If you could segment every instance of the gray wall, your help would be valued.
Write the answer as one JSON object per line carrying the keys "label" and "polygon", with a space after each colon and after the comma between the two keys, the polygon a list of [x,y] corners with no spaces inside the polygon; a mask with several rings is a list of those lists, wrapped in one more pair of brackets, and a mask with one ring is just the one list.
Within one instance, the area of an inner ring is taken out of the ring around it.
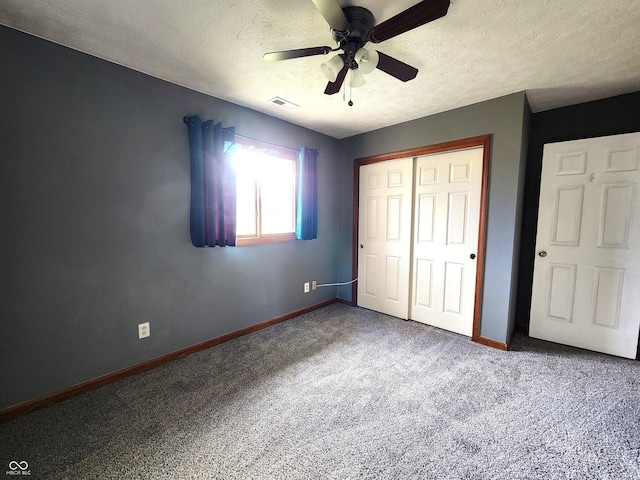
{"label": "gray wall", "polygon": [[[339,163],[339,141],[250,110],[164,82],[133,71],[0,26],[0,267],[0,408],[33,399],[206,340],[336,297],[335,288],[323,288],[306,295],[302,293],[303,281],[333,282],[336,278],[340,191],[333,178]],[[320,203],[318,240],[221,249],[196,249],[189,240],[189,150],[183,116],[192,114],[236,126],[238,134],[291,147],[303,145],[319,149]],[[137,323],[150,321],[151,338],[137,340]]]}
{"label": "gray wall", "polygon": [[[323,288],[306,295],[301,292],[303,281],[329,282],[351,280],[353,159],[361,157],[491,133],[493,137],[490,178],[488,239],[481,336],[505,342],[514,323],[519,231],[528,109],[523,92],[339,141],[277,119],[133,71],[0,26],[0,220],[2,227],[0,234],[0,409],[48,394],[230,332],[336,297],[336,288]],[[235,126],[239,134],[290,147],[305,145],[319,149],[320,201],[319,238],[313,241],[219,249],[195,249],[189,241],[189,154],[184,116],[193,114]],[[137,340],[137,323],[151,322],[151,338]],[[350,287],[341,287],[337,295],[350,301]]]}
{"label": "gray wall", "polygon": [[[347,207],[341,210],[338,278],[350,279],[352,255],[353,159],[492,133],[489,199],[484,294],[481,317],[481,336],[505,343],[515,324],[516,290],[517,275],[522,197],[528,117],[530,113],[524,92],[504,97],[385,128],[343,140],[342,148],[341,179],[342,203]],[[351,301],[351,288],[339,287],[338,296]]]}

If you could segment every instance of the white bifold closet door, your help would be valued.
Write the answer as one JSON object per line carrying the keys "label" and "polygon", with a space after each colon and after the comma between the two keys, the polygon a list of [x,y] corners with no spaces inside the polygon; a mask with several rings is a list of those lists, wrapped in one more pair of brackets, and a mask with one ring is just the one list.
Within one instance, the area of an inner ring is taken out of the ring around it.
{"label": "white bifold closet door", "polygon": [[412,158],[382,162],[361,166],[360,173],[359,209],[358,305],[405,319],[407,318],[469,336],[472,334],[475,299],[476,265],[481,197],[483,148],[474,148]]}
{"label": "white bifold closet door", "polygon": [[360,166],[359,185],[358,305],[370,309],[405,319],[408,315],[410,268],[413,158],[406,158]]}
{"label": "white bifold closet door", "polygon": [[477,253],[481,197],[483,148],[477,148],[416,158],[415,197],[412,267],[412,289],[410,315],[411,319],[468,336],[472,336],[475,299]]}

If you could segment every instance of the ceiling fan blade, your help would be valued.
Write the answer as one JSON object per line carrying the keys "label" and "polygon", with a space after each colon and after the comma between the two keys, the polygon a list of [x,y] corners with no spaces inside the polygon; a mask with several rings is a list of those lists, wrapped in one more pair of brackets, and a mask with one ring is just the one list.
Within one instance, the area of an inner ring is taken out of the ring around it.
{"label": "ceiling fan blade", "polygon": [[332,51],[331,47],[325,46],[321,46],[319,47],[315,47],[282,51],[265,53],[263,57],[264,61],[278,61],[297,58],[308,56],[318,55],[322,55],[327,54]]}
{"label": "ceiling fan blade", "polygon": [[450,0],[423,0],[417,4],[374,27],[371,36],[370,41],[374,43],[378,43],[389,39],[432,21],[442,17],[446,15],[450,4]]}
{"label": "ceiling fan blade", "polygon": [[324,92],[324,93],[328,95],[332,95],[339,92],[341,88],[347,73],[349,69],[349,65],[345,65],[340,71],[337,76],[335,82],[329,82]]}
{"label": "ceiling fan blade", "polygon": [[381,52],[378,52],[379,58],[377,68],[390,75],[404,82],[411,80],[417,76],[418,69],[385,54]]}
{"label": "ceiling fan blade", "polygon": [[332,29],[343,32],[350,30],[350,25],[340,5],[337,0],[312,0],[315,5]]}

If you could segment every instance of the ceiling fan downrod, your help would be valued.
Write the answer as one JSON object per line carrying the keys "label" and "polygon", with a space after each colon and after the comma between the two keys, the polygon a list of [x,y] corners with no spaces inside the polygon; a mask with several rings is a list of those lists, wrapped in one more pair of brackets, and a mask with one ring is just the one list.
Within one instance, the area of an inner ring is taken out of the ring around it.
{"label": "ceiling fan downrod", "polygon": [[344,7],[343,11],[350,25],[350,29],[345,32],[332,29],[332,36],[339,46],[338,48],[343,50],[345,55],[344,60],[344,64],[349,66],[349,68],[357,68],[357,64],[355,61],[356,52],[368,42],[375,23],[374,15],[367,9],[363,7],[354,6]]}

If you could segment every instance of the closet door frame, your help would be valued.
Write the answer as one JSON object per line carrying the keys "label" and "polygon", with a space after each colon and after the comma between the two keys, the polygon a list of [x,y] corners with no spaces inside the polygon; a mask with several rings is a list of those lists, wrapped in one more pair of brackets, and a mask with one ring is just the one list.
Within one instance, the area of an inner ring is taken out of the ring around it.
{"label": "closet door frame", "polygon": [[[502,349],[502,345],[488,343],[480,334],[482,298],[484,279],[484,272],[488,202],[488,191],[489,183],[491,134],[397,151],[366,157],[354,159],[353,193],[354,191],[353,204],[352,259],[352,278],[356,278],[358,274],[358,237],[359,215],[359,175],[361,166],[374,163],[410,157],[415,157],[477,147],[483,147],[483,162],[479,229],[478,233],[477,266],[475,288],[475,299],[473,321],[472,341],[473,341]],[[357,305],[357,285],[354,281],[352,285],[352,305]]]}

